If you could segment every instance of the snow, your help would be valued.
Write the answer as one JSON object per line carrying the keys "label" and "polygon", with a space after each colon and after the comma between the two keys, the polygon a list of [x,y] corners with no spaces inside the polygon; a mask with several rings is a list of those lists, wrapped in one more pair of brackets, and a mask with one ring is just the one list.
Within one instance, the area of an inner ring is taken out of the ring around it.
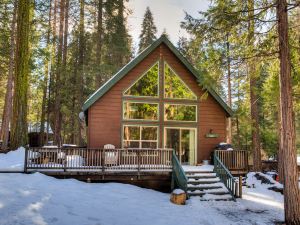
{"label": "snow", "polygon": [[183,190],[179,189],[176,189],[172,191],[172,193],[177,195],[185,193]]}
{"label": "snow", "polygon": [[24,171],[24,165],[25,149],[22,147],[21,147],[14,151],[11,151],[5,154],[6,153],[1,153],[0,156],[0,171]]}
{"label": "snow", "polygon": [[207,171],[205,172],[213,171],[214,166],[210,165],[194,166],[183,165],[183,167],[182,165],[184,171],[189,172],[200,172]]}
{"label": "snow", "polygon": [[[283,220],[283,211],[282,198],[281,194],[267,190],[268,185],[259,185],[260,181],[256,182],[256,188],[244,188],[244,199],[238,199],[237,202],[230,201],[222,202],[200,202],[199,197],[192,197],[185,206],[180,206],[172,204],[169,199],[171,195],[126,184],[108,183],[85,183],[71,179],[61,180],[46,176],[39,173],[33,174],[14,174],[13,180],[11,174],[0,174],[0,224],[4,225],[23,224],[28,225],[33,224],[37,225],[56,224],[62,225],[103,224],[108,225],[112,224],[133,225],[138,225],[142,224],[149,225],[167,225],[176,224],[195,225],[244,224],[242,225],[259,224],[273,224],[274,221]],[[254,178],[249,177],[250,181],[254,181]]]}
{"label": "snow", "polygon": [[[17,224],[28,225],[70,225],[94,225],[98,224],[109,225],[171,225],[175,224],[196,225],[230,225],[273,224],[277,221],[283,221],[283,196],[279,193],[267,189],[273,185],[262,184],[254,176],[254,172],[248,175],[247,182],[250,187],[253,183],[255,188],[243,187],[243,198],[236,201],[200,201],[199,197],[192,197],[188,200],[186,205],[181,206],[170,203],[170,194],[159,192],[126,184],[108,183],[86,183],[71,179],[58,179],[38,173],[30,174],[18,173],[14,174],[6,173],[0,173],[0,225],[13,225]],[[0,167],[7,169],[23,168],[24,148],[5,154],[0,154]],[[217,198],[214,194],[212,197],[209,190],[204,198]],[[229,198],[229,194],[224,197]]]}

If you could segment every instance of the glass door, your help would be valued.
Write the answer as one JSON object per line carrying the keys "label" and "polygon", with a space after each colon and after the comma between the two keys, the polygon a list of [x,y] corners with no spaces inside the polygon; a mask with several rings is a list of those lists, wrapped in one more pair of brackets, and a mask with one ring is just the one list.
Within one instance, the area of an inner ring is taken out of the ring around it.
{"label": "glass door", "polygon": [[182,164],[193,165],[195,164],[195,160],[196,140],[196,129],[194,128],[165,128],[165,138],[164,136],[165,143],[165,147],[168,148],[173,148],[178,158]]}

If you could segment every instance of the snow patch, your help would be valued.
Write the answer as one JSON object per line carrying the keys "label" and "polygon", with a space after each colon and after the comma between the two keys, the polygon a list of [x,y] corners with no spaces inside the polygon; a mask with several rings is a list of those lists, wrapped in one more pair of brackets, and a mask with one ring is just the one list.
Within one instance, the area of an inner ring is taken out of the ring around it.
{"label": "snow patch", "polygon": [[24,171],[24,166],[25,152],[25,148],[21,147],[17,149],[18,150],[7,152],[9,153],[0,153],[0,171],[20,171],[20,172]]}
{"label": "snow patch", "polygon": [[177,195],[185,193],[183,190],[179,189],[174,189],[172,192],[172,193]]}

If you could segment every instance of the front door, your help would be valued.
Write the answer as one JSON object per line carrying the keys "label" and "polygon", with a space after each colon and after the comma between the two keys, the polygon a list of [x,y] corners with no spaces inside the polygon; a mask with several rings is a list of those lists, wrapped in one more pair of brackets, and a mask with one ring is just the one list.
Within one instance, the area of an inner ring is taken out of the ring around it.
{"label": "front door", "polygon": [[196,129],[194,128],[173,128],[169,127],[171,128],[165,128],[165,132],[164,133],[165,135],[164,139],[166,148],[173,148],[178,158],[182,164],[191,165],[195,165],[196,135]]}

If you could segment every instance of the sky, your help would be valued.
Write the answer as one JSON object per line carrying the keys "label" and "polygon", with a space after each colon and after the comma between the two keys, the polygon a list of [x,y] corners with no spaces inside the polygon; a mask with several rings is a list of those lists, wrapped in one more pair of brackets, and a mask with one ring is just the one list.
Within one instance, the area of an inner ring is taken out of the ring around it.
{"label": "sky", "polygon": [[138,46],[139,41],[139,37],[141,29],[142,20],[147,6],[149,6],[153,14],[155,24],[158,30],[157,35],[159,37],[165,28],[172,42],[176,44],[180,36],[188,37],[185,31],[180,28],[180,22],[184,20],[185,12],[194,16],[199,16],[198,11],[204,11],[208,8],[210,0],[129,0],[128,5],[132,12],[128,17],[128,24],[129,32],[133,39],[134,46]]}

